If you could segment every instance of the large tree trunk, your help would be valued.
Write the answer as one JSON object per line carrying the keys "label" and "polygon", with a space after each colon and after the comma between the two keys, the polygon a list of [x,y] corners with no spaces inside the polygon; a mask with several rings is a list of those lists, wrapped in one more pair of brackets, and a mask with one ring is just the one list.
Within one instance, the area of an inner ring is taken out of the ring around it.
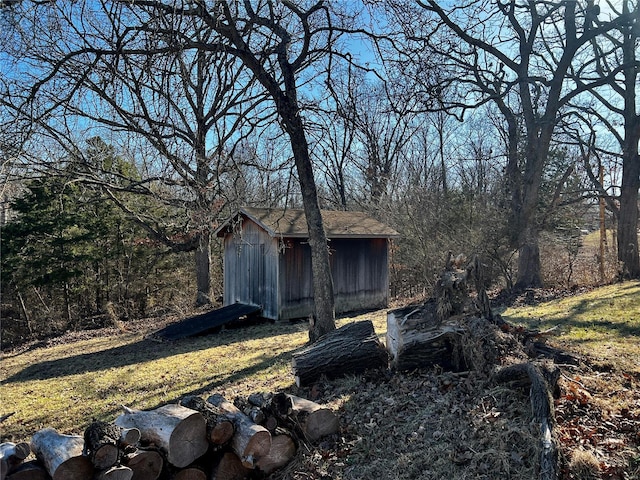
{"label": "large tree trunk", "polygon": [[171,464],[180,468],[188,466],[196,459],[203,455],[208,450],[208,443],[206,437],[206,422],[200,413],[179,405],[170,404],[150,411],[137,411],[125,407],[125,413],[115,420],[115,424],[124,428],[136,428],[141,431],[141,442],[153,443],[167,455],[167,461]]}
{"label": "large tree trunk", "polygon": [[526,229],[521,236],[520,246],[518,250],[518,269],[517,280],[515,286],[516,289],[520,289],[536,287],[541,287],[543,283],[542,281],[538,231],[535,226],[530,225],[524,228]]}
{"label": "large tree trunk", "polygon": [[94,472],[93,466],[88,458],[83,455],[84,440],[81,436],[60,434],[52,428],[46,428],[37,432],[32,436],[31,443],[31,448],[35,455],[44,465],[47,471],[53,480],[84,479],[88,479],[92,477]]}
{"label": "large tree trunk", "polygon": [[315,314],[311,323],[309,335],[311,342],[315,342],[323,335],[335,329],[335,303],[328,246],[317,195],[317,191],[306,136],[297,105],[289,105],[290,111],[287,115],[290,119],[287,130],[290,136],[299,181],[302,193],[303,203],[308,228],[312,267]]}
{"label": "large tree trunk", "polygon": [[195,252],[195,260],[197,287],[197,292],[196,305],[201,306],[211,303],[210,297],[211,285],[211,253],[210,249],[211,237],[211,232],[207,228],[198,234],[198,240]]}
{"label": "large tree trunk", "polygon": [[386,351],[379,341],[371,321],[367,320],[359,322],[353,322],[325,335],[317,342],[293,354],[292,361],[292,369],[298,386],[308,385],[323,375],[331,377],[360,373],[368,369],[386,367],[388,356]]}
{"label": "large tree trunk", "polygon": [[[623,51],[624,61],[627,66],[624,71],[625,94],[624,103],[624,120],[625,124],[623,146],[623,167],[617,241],[618,245],[618,259],[622,264],[622,278],[633,279],[640,278],[640,261],[638,239],[638,193],[640,185],[640,156],[638,150],[638,144],[640,140],[640,115],[636,115],[636,82],[637,74],[635,45],[637,39],[637,35],[630,26],[628,31],[624,35]],[[623,8],[627,9],[629,5],[625,4]]]}

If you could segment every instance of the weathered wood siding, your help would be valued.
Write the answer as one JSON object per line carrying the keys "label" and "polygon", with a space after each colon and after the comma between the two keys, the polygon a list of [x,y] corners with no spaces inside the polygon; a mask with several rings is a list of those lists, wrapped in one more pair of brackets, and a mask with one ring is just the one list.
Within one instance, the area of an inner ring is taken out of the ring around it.
{"label": "weathered wood siding", "polygon": [[240,232],[226,235],[224,253],[224,305],[230,305],[238,302],[261,306],[263,310],[262,314],[265,318],[278,319],[278,240],[270,237],[266,232],[253,222],[245,219]]}
{"label": "weathered wood siding", "polygon": [[332,271],[336,301],[336,313],[340,313],[365,309],[382,308],[386,307],[388,303],[388,239],[373,238],[375,239],[334,239],[330,242]]}
{"label": "weathered wood siding", "polygon": [[306,240],[296,239],[286,239],[284,251],[280,256],[279,269],[280,274],[279,279],[279,319],[286,319],[301,318],[310,315],[313,311],[313,289],[311,263],[311,253],[310,248]]}
{"label": "weathered wood siding", "polygon": [[[336,313],[340,313],[364,309],[383,308],[387,306],[388,300],[388,239],[334,239],[329,242],[331,253],[331,264],[336,302]],[[311,258],[310,249],[307,243],[298,239],[292,239],[285,242],[286,247],[280,258],[280,273],[279,284],[280,300],[279,319],[285,319],[306,317],[313,312],[313,288],[311,270]]]}

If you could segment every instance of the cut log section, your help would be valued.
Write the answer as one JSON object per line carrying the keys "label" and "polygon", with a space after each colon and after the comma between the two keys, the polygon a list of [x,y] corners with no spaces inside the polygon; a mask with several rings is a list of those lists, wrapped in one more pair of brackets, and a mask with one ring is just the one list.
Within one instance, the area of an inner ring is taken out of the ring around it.
{"label": "cut log section", "polygon": [[87,455],[97,470],[105,470],[114,465],[119,461],[120,455],[119,443],[123,428],[116,425],[101,421],[93,421],[87,428],[84,433],[84,454]]}
{"label": "cut log section", "polygon": [[13,470],[6,478],[6,480],[49,480],[50,477],[42,465],[37,461],[34,460],[22,463]]}
{"label": "cut log section", "polygon": [[232,452],[226,452],[214,467],[209,480],[243,480],[249,477],[252,470],[245,467],[238,456]]}
{"label": "cut log section", "polygon": [[44,465],[47,471],[53,480],[67,480],[71,479],[84,480],[92,477],[94,470],[93,466],[89,459],[83,455],[84,440],[81,436],[73,435],[65,435],[58,433],[54,428],[45,428],[35,433],[31,440],[31,448],[35,455]]}
{"label": "cut log section", "polygon": [[373,323],[368,320],[348,324],[323,336],[315,343],[293,354],[292,363],[293,372],[297,386],[308,385],[317,380],[323,375],[333,378],[349,374],[356,374],[361,373],[368,369],[381,368],[386,368],[388,363],[388,354],[375,333]]}
{"label": "cut log section", "polygon": [[272,445],[268,455],[259,459],[256,463],[257,469],[267,475],[268,475],[283,467],[293,459],[296,453],[296,446],[294,441],[289,435],[283,434],[280,434],[272,436]]}
{"label": "cut log section", "polygon": [[207,476],[205,471],[198,467],[187,467],[177,471],[171,476],[171,480],[207,480]]}
{"label": "cut log section", "polygon": [[223,396],[215,393],[206,400],[220,409],[228,418],[232,420],[235,428],[235,433],[231,442],[231,446],[234,452],[239,456],[243,466],[249,468],[255,468],[255,463],[261,458],[267,455],[271,447],[271,435],[267,429],[254,423],[232,403],[225,400]]}
{"label": "cut log section", "polygon": [[453,354],[465,329],[454,323],[443,323],[438,319],[435,302],[429,302],[424,307],[418,308],[410,307],[389,312],[387,316],[387,326],[386,343],[391,358],[390,363],[391,368],[402,371],[432,366],[437,364],[448,370],[458,370],[464,366],[457,364]]}
{"label": "cut log section", "polygon": [[94,476],[95,480],[132,480],[133,476],[133,471],[129,468],[125,466],[120,465],[118,466],[112,466],[100,472]]}
{"label": "cut log section", "polygon": [[208,443],[206,437],[206,424],[202,415],[197,411],[175,404],[169,404],[150,411],[137,411],[125,407],[125,412],[116,419],[115,424],[124,428],[137,428],[141,434],[141,442],[146,442],[155,445],[165,453],[170,464],[180,468],[188,466],[196,459],[205,454],[208,448]]}
{"label": "cut log section", "polygon": [[207,402],[199,396],[187,396],[180,400],[180,405],[198,411],[205,419],[207,427],[207,438],[212,445],[221,446],[228,444],[232,439],[234,432],[234,427],[232,421],[225,417],[218,407]]}
{"label": "cut log section", "polygon": [[4,480],[7,475],[23,462],[23,460],[28,457],[31,452],[29,444],[23,442],[19,443],[8,442],[0,444],[0,480]]}
{"label": "cut log section", "polygon": [[123,463],[131,469],[133,473],[133,480],[156,480],[160,477],[163,467],[164,461],[162,455],[158,452],[154,450],[140,450],[127,454],[123,458]]}
{"label": "cut log section", "polygon": [[283,393],[278,393],[271,399],[270,408],[273,413],[278,418],[286,425],[299,431],[306,440],[313,442],[325,436],[337,433],[339,429],[339,418],[331,409],[309,400],[295,396]]}

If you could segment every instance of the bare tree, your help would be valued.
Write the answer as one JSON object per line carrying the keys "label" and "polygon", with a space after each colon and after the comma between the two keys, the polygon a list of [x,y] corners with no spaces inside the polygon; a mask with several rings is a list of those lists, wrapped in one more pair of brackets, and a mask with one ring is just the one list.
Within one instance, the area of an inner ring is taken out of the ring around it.
{"label": "bare tree", "polygon": [[[212,170],[207,148],[211,147],[204,128],[214,129],[216,109],[208,110],[200,102],[205,87],[212,86],[212,72],[225,71],[225,76],[214,86],[226,95],[230,92],[236,118],[249,122],[261,117],[254,112],[251,90],[243,90],[236,96],[238,86],[256,81],[270,101],[270,111],[289,138],[307,220],[314,281],[315,319],[310,334],[312,340],[335,328],[333,290],[326,237],[321,217],[300,94],[306,84],[313,81],[323,66],[335,34],[330,9],[320,0],[303,8],[289,1],[238,2],[216,1],[209,5],[200,2],[147,0],[133,2],[105,1],[95,3],[69,2],[49,4],[29,3],[31,9],[48,15],[39,23],[52,22],[61,30],[52,32],[65,41],[60,46],[52,41],[46,54],[52,58],[41,66],[34,61],[33,83],[19,112],[31,115],[37,110],[39,119],[47,119],[57,108],[68,114],[69,105],[77,105],[70,112],[77,115],[96,95],[118,114],[131,106],[136,119],[110,124],[109,118],[91,117],[91,121],[104,121],[108,127],[141,134],[150,129],[154,136],[145,136],[164,157],[179,156],[166,148],[177,133],[191,136],[195,163],[187,166],[174,163],[172,167],[183,169],[198,190],[205,185]],[[182,112],[183,102],[178,100],[187,89],[191,92],[187,101],[197,121],[192,129],[182,133],[174,126]],[[190,73],[183,89],[163,89],[175,74]],[[223,130],[231,135],[237,132],[237,125],[225,115]],[[224,158],[225,144],[222,140],[214,146],[214,158]],[[137,91],[150,86],[150,102],[142,103]],[[157,78],[149,67],[159,60],[165,69]],[[133,73],[123,87],[117,74],[123,70]],[[41,104],[46,85],[51,87],[47,105]],[[111,77],[116,87],[106,95],[99,95],[98,88],[109,91]],[[192,76],[193,69],[205,75],[201,83]],[[176,107],[169,116],[163,108]],[[206,248],[206,239],[199,243],[201,251]],[[38,22],[38,13],[30,16],[34,23]],[[198,192],[192,200],[203,202]],[[89,89],[91,96],[80,98]],[[47,35],[42,27],[37,34]],[[104,74],[96,81],[96,72]],[[69,117],[62,115],[62,123]]]}
{"label": "bare tree", "polygon": [[390,3],[390,8],[402,25],[410,46],[409,52],[420,56],[418,73],[434,69],[441,72],[429,89],[436,92],[443,88],[455,94],[442,106],[461,115],[468,109],[490,102],[495,103],[505,120],[507,127],[507,156],[506,177],[511,197],[511,228],[514,244],[519,251],[517,287],[540,286],[542,282],[540,263],[539,235],[542,217],[539,207],[541,200],[541,186],[556,128],[567,104],[579,94],[605,83],[604,78],[578,84],[567,80],[573,64],[583,61],[582,54],[593,39],[613,30],[630,19],[627,13],[590,28],[586,19],[591,14],[587,6],[574,1],[493,2],[482,0],[447,7],[434,0],[418,1],[423,13],[415,23],[416,11],[406,4]]}

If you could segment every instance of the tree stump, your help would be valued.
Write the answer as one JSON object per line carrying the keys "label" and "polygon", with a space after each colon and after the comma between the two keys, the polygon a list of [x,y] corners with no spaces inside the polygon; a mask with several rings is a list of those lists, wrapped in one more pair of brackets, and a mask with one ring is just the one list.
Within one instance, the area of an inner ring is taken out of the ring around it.
{"label": "tree stump", "polygon": [[47,471],[53,480],[67,480],[71,479],[84,480],[92,477],[94,470],[93,466],[89,459],[83,455],[84,440],[81,436],[73,435],[62,435],[52,428],[46,428],[37,432],[32,436],[31,443],[31,448],[35,455],[44,465]]}
{"label": "tree stump", "polygon": [[390,357],[390,367],[400,371],[432,366],[437,364],[448,370],[452,369],[457,370],[463,366],[459,364],[460,359],[454,356],[464,330],[461,326],[453,322],[442,323],[438,318],[436,303],[432,301],[419,308],[410,307],[388,312],[386,342]]}
{"label": "tree stump", "polygon": [[138,411],[124,407],[125,413],[121,415],[115,420],[115,424],[124,428],[137,428],[141,434],[141,442],[155,445],[164,452],[169,463],[180,468],[188,466],[196,459],[206,453],[208,446],[206,435],[206,422],[200,413],[188,408],[174,404],[169,404],[150,411]]}
{"label": "tree stump", "polygon": [[268,454],[271,447],[271,435],[267,429],[252,422],[247,416],[231,403],[224,399],[224,397],[218,394],[214,394],[206,400],[220,409],[228,418],[232,420],[235,429],[235,433],[231,441],[231,447],[241,460],[243,466],[249,468],[255,468],[255,463],[261,458]]}
{"label": "tree stump", "polygon": [[323,375],[333,378],[349,374],[356,374],[361,373],[368,369],[381,368],[387,368],[388,354],[375,333],[373,323],[369,320],[347,324],[323,336],[315,343],[293,354],[292,366],[297,386],[308,385],[318,379]]}

